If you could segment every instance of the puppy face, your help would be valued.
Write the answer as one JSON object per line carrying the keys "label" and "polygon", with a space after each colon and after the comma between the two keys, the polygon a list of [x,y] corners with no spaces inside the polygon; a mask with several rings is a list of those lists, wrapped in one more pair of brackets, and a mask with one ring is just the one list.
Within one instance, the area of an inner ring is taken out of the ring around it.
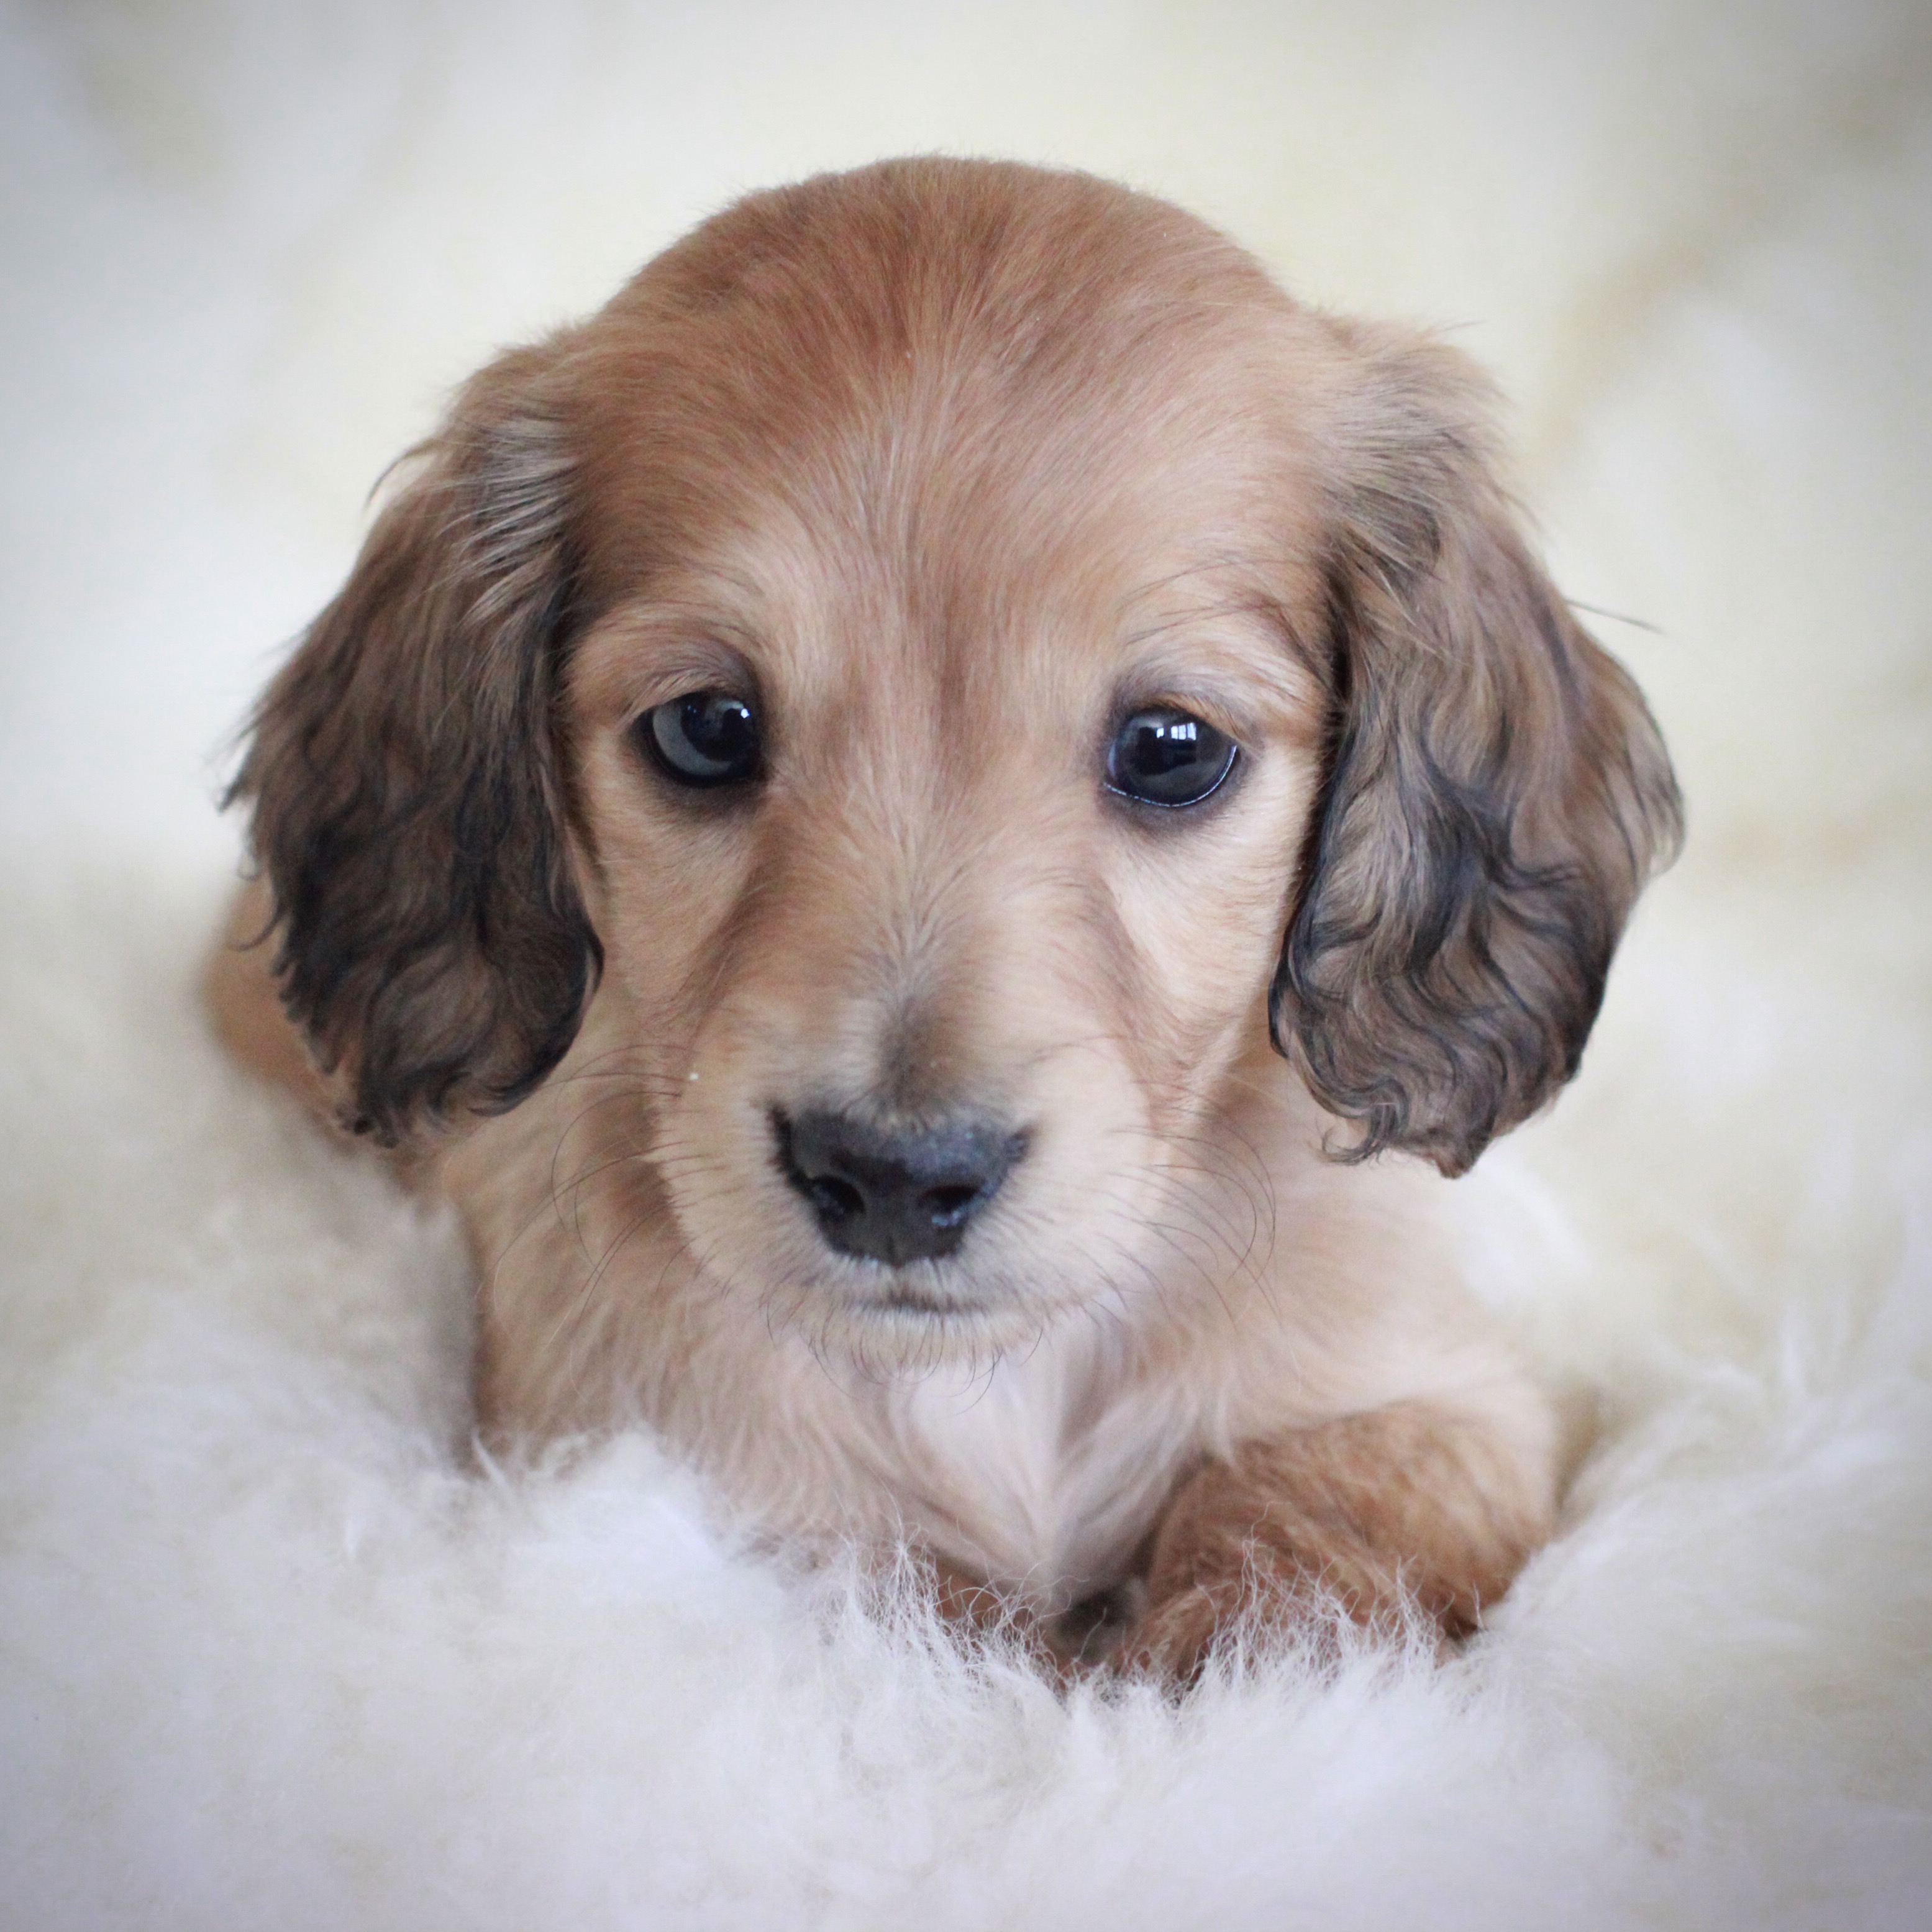
{"label": "puppy face", "polygon": [[1454,1171],[1574,1071],[1628,904],[1676,825],[1669,770],[1635,692],[1577,628],[1522,549],[1488,472],[1479,385],[1445,351],[1300,311],[1239,251],[1173,210],[1088,179],[980,164],[899,163],[741,203],[658,261],[592,322],[484,373],[268,699],[243,778],[283,923],[285,994],[365,1123],[394,1137],[440,1114],[515,1104],[566,1050],[593,982],[620,1012],[618,1077],[688,1253],[703,1270],[828,1341],[886,1362],[1014,1346],[1068,1306],[1167,1293],[1240,1262],[1220,1193],[1239,1187],[1215,1130],[1234,1094],[1289,1072],[1258,1062],[1270,1035],[1363,1152],[1406,1146]]}
{"label": "puppy face", "polygon": [[[728,462],[709,434],[681,436],[676,412],[702,374],[661,372],[635,413],[602,427],[616,452],[650,451],[587,532],[599,616],[574,651],[565,686],[581,800],[582,876],[651,1107],[651,1146],[688,1245],[722,1275],[820,1332],[874,1356],[1018,1342],[1070,1301],[1142,1289],[1147,1228],[1186,1212],[1170,1180],[1238,1061],[1266,1044],[1266,992],[1287,920],[1293,866],[1319,778],[1325,695],[1308,662],[1323,614],[1293,439],[1237,354],[1184,326],[1088,376],[1070,400],[1042,396],[1040,372],[1000,369],[994,332],[938,312],[878,355],[803,369],[754,326],[728,351],[751,393],[733,399]],[[689,352],[702,373],[720,352],[716,313]],[[720,717],[734,734],[720,760],[692,744]]]}

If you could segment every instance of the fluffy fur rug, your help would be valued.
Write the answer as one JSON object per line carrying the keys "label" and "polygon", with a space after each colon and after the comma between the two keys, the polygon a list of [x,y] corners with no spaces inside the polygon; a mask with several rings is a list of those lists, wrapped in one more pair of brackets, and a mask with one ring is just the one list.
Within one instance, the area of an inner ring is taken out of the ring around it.
{"label": "fluffy fur rug", "polygon": [[[19,593],[7,622],[1,799],[14,829],[0,896],[0,1922],[26,1932],[73,1928],[1921,1928],[1932,1921],[1932,128],[1924,50],[1900,24],[1718,10],[1571,47],[1556,122],[1484,94],[1525,38],[1497,15],[1436,33],[1371,98],[1340,16],[1310,12],[1296,37],[1228,10],[1214,73],[1274,64],[1305,105],[1354,85],[1372,111],[1350,206],[1462,230],[1505,264],[1484,280],[1445,243],[1340,242],[1335,179],[1258,201],[1150,146],[923,95],[919,111],[863,122],[862,149],[998,147],[1138,173],[1363,305],[1478,304],[1500,332],[1478,341],[1526,399],[1528,479],[1575,594],[1660,626],[1602,633],[1638,669],[1678,751],[1693,805],[1690,855],[1640,913],[1579,1084],[1462,1183],[1472,1264],[1593,1431],[1559,1540],[1532,1564],[1492,1628],[1447,1669],[1367,1653],[1319,1679],[1292,1660],[1225,1672],[1178,1708],[1150,1694],[1061,1699],[998,1654],[966,1657],[892,1598],[736,1548],[646,1441],[620,1441],[568,1468],[478,1477],[466,1441],[464,1269],[452,1232],[217,1060],[188,995],[229,867],[171,802],[282,632],[346,562],[346,510],[267,562],[243,509],[207,482],[212,370],[236,341],[241,290],[291,305],[227,475],[270,433],[358,483],[415,424],[384,420],[340,457],[290,370],[326,391],[395,236],[473,209],[436,170],[489,147],[478,102],[536,91],[576,161],[596,148],[606,72],[647,70],[634,26],[590,10],[575,80],[504,28],[506,51],[454,58],[442,94],[365,16],[340,10],[370,76],[416,76],[412,122],[386,80],[347,86],[370,127],[410,126],[373,200],[330,203],[310,280],[260,238],[268,217],[221,169],[274,160],[274,96],[251,22],[205,82],[140,9],[74,10],[74,28],[14,22],[44,151],[40,198],[16,190],[9,231],[41,279],[16,304],[44,377],[8,473]],[[1172,55],[1159,86],[1286,182],[1251,88],[1216,118],[1174,15],[1136,14],[1141,50],[1102,38],[1096,86]],[[824,57],[908,86],[1036,15],[856,52],[862,12]],[[155,295],[133,320],[105,320],[127,242],[211,205],[201,255],[152,250]],[[103,399],[128,372],[188,374],[142,406],[182,428],[182,473],[148,447],[141,470]],[[860,158],[807,128],[790,151],[702,149],[705,184]],[[204,114],[221,188],[167,176],[156,106]],[[142,712],[114,680],[165,641],[203,704]],[[232,556],[242,588],[196,605],[184,565]],[[498,212],[511,244],[550,203],[522,187]],[[494,268],[442,288],[445,313],[480,302]],[[1460,134],[1436,159],[1402,146],[1420,123]],[[601,291],[552,275],[552,314]],[[1384,51],[1406,30],[1394,8],[1376,27]]]}

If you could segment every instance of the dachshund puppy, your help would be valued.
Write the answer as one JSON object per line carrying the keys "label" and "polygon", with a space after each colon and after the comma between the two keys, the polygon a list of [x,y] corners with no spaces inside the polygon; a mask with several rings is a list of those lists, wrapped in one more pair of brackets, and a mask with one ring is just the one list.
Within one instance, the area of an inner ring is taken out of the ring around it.
{"label": "dachshund puppy", "polygon": [[1299,307],[1232,243],[1174,208],[1081,175],[925,158],[752,196],[669,249],[588,322],[500,358],[470,382],[380,515],[352,574],[264,697],[239,778],[260,872],[236,916],[211,987],[227,1040],[459,1204],[479,1267],[478,1427],[512,1444],[645,1420],[701,1466],[744,1518],[792,1541],[922,1551],[951,1602],[1184,1681],[1231,1630],[1425,1614],[1450,1636],[1472,1628],[1551,1527],[1555,1434],[1547,1403],[1465,1296],[1434,1192],[1574,1074],[1632,899],[1678,838],[1678,794],[1654,724],[1629,679],[1580,628],[1525,545],[1493,471],[1488,390],[1469,364],[1435,340]]}

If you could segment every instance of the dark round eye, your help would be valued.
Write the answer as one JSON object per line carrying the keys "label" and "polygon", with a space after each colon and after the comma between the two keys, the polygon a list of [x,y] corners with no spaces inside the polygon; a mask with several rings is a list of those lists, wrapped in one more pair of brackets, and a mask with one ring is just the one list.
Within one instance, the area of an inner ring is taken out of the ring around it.
{"label": "dark round eye", "polygon": [[664,774],[682,786],[704,788],[745,783],[759,776],[762,769],[762,752],[756,715],[744,699],[723,692],[707,689],[674,698],[646,712],[634,728],[646,751]]}
{"label": "dark round eye", "polygon": [[1234,766],[1238,748],[1228,736],[1207,722],[1172,706],[1158,706],[1135,712],[1124,722],[1108,751],[1106,783],[1112,791],[1137,801],[1166,807],[1180,807],[1199,803],[1220,787]]}

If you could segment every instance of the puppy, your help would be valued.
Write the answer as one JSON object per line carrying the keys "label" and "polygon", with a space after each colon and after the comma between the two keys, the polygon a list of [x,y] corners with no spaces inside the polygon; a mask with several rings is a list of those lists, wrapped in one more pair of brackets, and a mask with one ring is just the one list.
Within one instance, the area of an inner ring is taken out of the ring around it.
{"label": "puppy", "polygon": [[1678,838],[1678,797],[1655,727],[1628,677],[1582,633],[1526,547],[1496,477],[1485,384],[1438,342],[1299,307],[1228,241],[1172,207],[1080,175],[930,158],[888,164],[748,197],[658,256],[591,320],[499,358],[468,383],[379,518],[350,579],[265,695],[238,779],[260,872],[236,914],[212,976],[217,1020],[232,1047],[459,1204],[479,1268],[478,1424],[487,1440],[526,1443],[642,1418],[691,1456],[746,1519],[796,1542],[922,1551],[956,1610],[1020,1618],[1065,1657],[1101,1653],[1184,1680],[1229,1631],[1425,1615],[1453,1637],[1498,1598],[1552,1524],[1555,1433],[1547,1402],[1465,1297],[1433,1192],[1574,1074],[1632,899]]}

